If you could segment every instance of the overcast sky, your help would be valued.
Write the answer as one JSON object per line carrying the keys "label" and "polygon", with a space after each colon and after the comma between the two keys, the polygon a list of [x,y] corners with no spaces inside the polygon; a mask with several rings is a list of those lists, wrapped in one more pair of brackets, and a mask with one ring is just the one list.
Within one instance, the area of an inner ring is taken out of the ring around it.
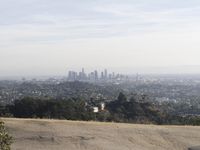
{"label": "overcast sky", "polygon": [[117,0],[0,0],[0,72],[1,76],[12,75],[64,75],[68,69],[85,67],[86,68],[117,68],[123,70],[127,70],[124,68],[132,68],[131,72],[139,72],[141,68],[161,67],[196,66],[200,65],[200,0]]}

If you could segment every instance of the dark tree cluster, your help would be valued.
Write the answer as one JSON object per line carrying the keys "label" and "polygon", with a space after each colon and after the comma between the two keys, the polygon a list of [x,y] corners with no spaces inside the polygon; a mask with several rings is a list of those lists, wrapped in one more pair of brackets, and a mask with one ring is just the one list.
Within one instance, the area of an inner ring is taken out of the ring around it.
{"label": "dark tree cluster", "polygon": [[25,118],[52,118],[59,119],[78,120],[93,120],[94,118],[94,114],[93,114],[91,109],[87,108],[86,109],[85,102],[81,100],[75,100],[71,99],[67,100],[57,100],[53,99],[47,100],[38,99],[28,98],[23,98],[22,100],[18,100],[14,102],[14,105],[10,106],[10,111],[13,115],[14,117]]}
{"label": "dark tree cluster", "polygon": [[164,119],[164,114],[159,111],[155,106],[149,103],[145,102],[139,102],[133,97],[128,100],[124,94],[122,93],[120,93],[117,100],[110,103],[107,106],[112,116],[112,120],[119,122],[129,122],[148,123],[152,123],[161,124],[164,122],[163,117]]}

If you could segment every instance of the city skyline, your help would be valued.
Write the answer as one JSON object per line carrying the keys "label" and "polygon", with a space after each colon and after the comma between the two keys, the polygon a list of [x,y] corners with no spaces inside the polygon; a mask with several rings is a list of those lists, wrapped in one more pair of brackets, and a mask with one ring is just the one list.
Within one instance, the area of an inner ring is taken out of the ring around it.
{"label": "city skyline", "polygon": [[96,69],[93,71],[91,71],[85,72],[85,70],[83,67],[81,71],[77,71],[71,70],[68,71],[67,80],[72,81],[77,81],[75,80],[84,81],[93,81],[104,80],[102,81],[109,80],[121,80],[128,79],[128,76],[123,74],[121,74],[114,72],[110,72],[106,69],[100,71],[99,73],[97,69]]}

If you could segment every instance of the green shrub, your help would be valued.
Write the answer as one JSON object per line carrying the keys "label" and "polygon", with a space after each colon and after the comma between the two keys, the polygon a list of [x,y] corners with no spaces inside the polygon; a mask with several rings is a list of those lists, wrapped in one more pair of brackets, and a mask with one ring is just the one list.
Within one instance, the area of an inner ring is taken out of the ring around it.
{"label": "green shrub", "polygon": [[6,132],[5,128],[4,123],[0,121],[0,150],[10,150],[11,148],[10,147],[12,143],[12,137]]}

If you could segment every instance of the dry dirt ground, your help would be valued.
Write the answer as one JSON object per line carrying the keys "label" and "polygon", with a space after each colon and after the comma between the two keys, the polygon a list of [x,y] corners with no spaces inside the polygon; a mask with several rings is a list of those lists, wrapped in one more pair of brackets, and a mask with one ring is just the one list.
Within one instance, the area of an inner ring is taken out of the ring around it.
{"label": "dry dirt ground", "polygon": [[12,146],[12,150],[187,150],[188,147],[200,145],[200,127],[184,126],[167,126],[145,125],[126,124],[112,123],[84,122],[75,121],[47,120],[21,119],[12,119],[2,118],[3,122],[4,121],[9,132],[14,138],[14,143]]}

